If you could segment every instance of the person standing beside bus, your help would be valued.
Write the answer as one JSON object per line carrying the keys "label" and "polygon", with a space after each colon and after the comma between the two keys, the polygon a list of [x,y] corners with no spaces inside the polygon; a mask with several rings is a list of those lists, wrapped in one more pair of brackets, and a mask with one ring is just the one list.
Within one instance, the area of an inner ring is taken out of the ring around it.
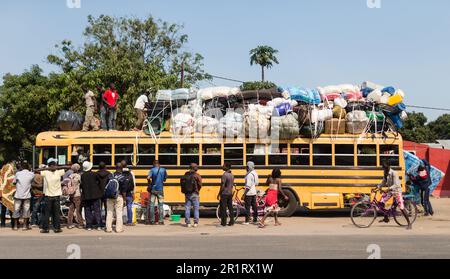
{"label": "person standing beside bus", "polygon": [[234,224],[233,197],[234,176],[231,171],[231,163],[226,162],[223,167],[224,172],[221,179],[221,186],[217,198],[220,202],[220,206],[221,226],[223,227],[227,226],[227,209],[228,209],[230,221],[229,220],[228,226],[233,226]]}
{"label": "person standing beside bus", "polygon": [[199,193],[202,186],[202,178],[200,174],[198,174],[198,165],[195,163],[191,163],[189,171],[184,174],[184,181],[180,184],[182,184],[182,191],[185,196],[185,221],[186,227],[191,227],[190,217],[191,211],[192,206],[194,210],[194,227],[198,227],[199,221],[199,209],[200,205],[199,200]]}
{"label": "person standing beside bus", "polygon": [[91,232],[95,225],[97,226],[97,230],[101,230],[103,226],[102,222],[101,213],[101,199],[103,196],[103,192],[100,186],[100,183],[98,175],[92,171],[93,164],[86,160],[83,164],[83,173],[81,176],[81,185],[80,183],[82,201],[84,205],[85,214],[86,222],[86,229]]}
{"label": "person standing beside bus", "polygon": [[49,223],[50,217],[52,220],[53,228],[55,233],[61,233],[60,214],[61,210],[60,201],[62,194],[62,187],[61,180],[65,173],[66,168],[67,169],[71,167],[57,167],[57,160],[53,158],[49,158],[47,162],[48,169],[39,169],[44,180],[44,210],[42,218],[42,226],[41,233],[49,233]]}
{"label": "person standing beside bus", "polygon": [[149,171],[147,179],[149,183],[148,189],[146,190],[150,193],[149,212],[149,217],[150,225],[155,225],[155,205],[156,199],[158,202],[158,211],[159,215],[158,224],[164,225],[164,210],[163,206],[164,202],[164,183],[167,178],[167,172],[165,168],[161,167],[159,161],[155,160],[153,164],[153,168]]}
{"label": "person standing beside bus", "polygon": [[125,204],[127,208],[127,221],[126,226],[134,226],[133,219],[133,212],[132,210],[134,198],[135,179],[135,175],[128,167],[127,163],[124,159],[121,163],[122,171],[120,177],[119,184],[121,188],[125,193]]}
{"label": "person standing beside bus", "polygon": [[[103,193],[105,192],[105,188],[109,181],[109,180],[113,178],[113,177],[112,173],[107,170],[106,163],[102,161],[102,162],[99,163],[99,170],[95,173],[97,174],[99,179],[100,187]],[[107,201],[104,195],[101,199],[101,212],[105,212],[105,217],[106,219],[107,206]],[[103,218],[103,214],[102,217],[102,223],[103,225],[106,221],[107,220]]]}
{"label": "person standing beside bus", "polygon": [[260,228],[264,228],[266,219],[269,215],[273,215],[275,222],[275,226],[280,226],[281,224],[278,219],[278,212],[280,209],[278,203],[278,198],[279,192],[283,196],[285,200],[288,200],[288,196],[283,192],[282,188],[281,171],[279,168],[275,168],[269,176],[266,183],[269,187],[266,194],[265,203],[267,212],[264,216],[259,225]]}
{"label": "person standing beside bus", "polygon": [[427,160],[422,160],[422,164],[418,167],[416,176],[408,175],[414,184],[418,186],[421,198],[421,202],[425,212],[424,216],[433,216],[434,214],[433,208],[430,201],[430,187],[432,183],[430,175],[431,167]]}
{"label": "person standing beside bus", "polygon": [[80,188],[81,180],[81,176],[79,173],[81,166],[77,164],[73,164],[71,168],[72,172],[69,177],[71,190],[69,188],[69,207],[67,227],[69,229],[74,229],[73,220],[75,214],[77,224],[77,228],[82,228],[84,222],[81,213],[81,193]]}
{"label": "person standing beside bus", "polygon": [[[34,170],[35,175],[32,183],[31,194],[32,192],[31,205],[31,227],[40,227],[41,225],[42,214],[43,206],[43,193],[44,183],[43,178],[39,171]],[[43,163],[39,167],[39,169],[43,169],[46,167]]]}
{"label": "person standing beside bus", "polygon": [[114,83],[111,83],[109,89],[104,92],[102,96],[102,109],[101,107],[102,113],[102,129],[105,130],[111,130],[111,131],[116,129],[116,119],[118,106],[118,102],[119,96]]}
{"label": "person standing beside bus", "polygon": [[256,187],[259,183],[258,173],[256,172],[254,162],[250,161],[247,164],[247,173],[245,177],[245,189],[244,198],[246,213],[246,217],[244,225],[248,225],[250,221],[251,209],[253,210],[253,224],[257,224],[258,220],[258,216],[257,197],[256,199],[257,192]]}
{"label": "person standing beside bus", "polygon": [[31,185],[34,178],[34,173],[29,170],[29,166],[27,162],[20,163],[21,170],[16,173],[13,183],[16,185],[16,191],[14,195],[14,211],[12,217],[12,230],[18,230],[19,222],[19,218],[23,217],[24,223],[23,230],[31,230],[29,222],[30,218],[30,212],[31,190]]}

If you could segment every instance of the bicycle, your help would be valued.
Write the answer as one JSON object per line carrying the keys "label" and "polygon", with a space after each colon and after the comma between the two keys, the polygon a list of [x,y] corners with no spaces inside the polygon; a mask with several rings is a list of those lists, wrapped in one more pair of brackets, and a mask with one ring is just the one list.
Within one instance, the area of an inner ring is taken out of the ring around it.
{"label": "bicycle", "polygon": [[[376,219],[378,215],[390,217],[393,217],[395,221],[399,226],[406,227],[408,224],[401,211],[398,207],[398,205],[395,199],[393,205],[388,209],[386,209],[383,203],[379,202],[376,198],[378,192],[382,193],[385,192],[378,188],[376,188],[371,190],[371,195],[363,194],[362,196],[362,200],[357,203],[352,207],[351,212],[351,218],[352,222],[356,227],[361,228],[369,228],[373,224]],[[416,221],[418,211],[417,206],[413,201],[409,199],[405,199],[404,203],[405,209],[412,225]]]}
{"label": "bicycle", "polygon": [[[235,190],[233,194],[233,205],[234,221],[236,222],[240,216],[241,212],[245,212],[246,211],[245,206],[245,202],[240,199],[239,195],[241,191],[245,190],[245,187],[242,187],[238,188],[234,186]],[[258,222],[261,221],[262,217],[264,216],[266,212],[265,199],[265,192],[258,189],[256,197],[257,201],[258,215]],[[216,209],[216,216],[219,221],[221,221],[220,212],[220,205],[218,205]],[[253,216],[253,210],[251,207],[250,211],[251,209],[250,215]],[[266,222],[270,222],[270,218],[266,218]],[[227,215],[229,218],[229,211],[227,208]]]}

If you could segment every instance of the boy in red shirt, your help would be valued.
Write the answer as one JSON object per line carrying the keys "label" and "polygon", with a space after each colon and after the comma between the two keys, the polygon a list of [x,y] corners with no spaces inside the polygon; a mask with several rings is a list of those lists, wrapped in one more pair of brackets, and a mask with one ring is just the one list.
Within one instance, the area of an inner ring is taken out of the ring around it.
{"label": "boy in red shirt", "polygon": [[117,104],[119,97],[114,83],[111,83],[109,88],[103,93],[102,98],[102,106],[101,110],[102,120],[102,130],[116,130],[116,124],[117,110],[118,106]]}

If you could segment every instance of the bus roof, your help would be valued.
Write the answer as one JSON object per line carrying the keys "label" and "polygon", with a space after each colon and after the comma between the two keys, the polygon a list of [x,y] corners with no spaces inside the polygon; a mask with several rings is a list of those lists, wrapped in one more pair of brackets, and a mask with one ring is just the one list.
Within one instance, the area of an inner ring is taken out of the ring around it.
{"label": "bus roof", "polygon": [[[113,143],[117,144],[124,143],[155,144],[157,143],[162,144],[181,143],[192,144],[201,143],[208,144],[231,143],[260,143],[271,143],[270,139],[266,140],[247,139],[235,139],[231,140],[222,138],[215,135],[197,133],[191,136],[181,136],[175,137],[171,132],[164,132],[154,138],[141,131],[92,131],[88,132],[76,131],[49,131],[38,134],[36,138],[36,146],[52,146],[72,144],[88,144],[92,143],[97,144]],[[313,140],[308,138],[300,137],[296,139],[285,141],[280,140],[279,143],[307,144],[308,143],[335,143],[335,142],[352,144],[357,142],[362,144],[379,143],[391,144],[401,142],[402,138],[400,134],[387,133],[387,138],[380,134],[371,134],[361,135],[345,134],[337,135],[323,134],[318,138]]]}

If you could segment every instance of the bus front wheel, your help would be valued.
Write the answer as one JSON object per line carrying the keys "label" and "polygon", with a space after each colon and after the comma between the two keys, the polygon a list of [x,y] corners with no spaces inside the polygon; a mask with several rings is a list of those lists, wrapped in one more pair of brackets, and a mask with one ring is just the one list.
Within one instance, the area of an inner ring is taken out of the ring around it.
{"label": "bus front wheel", "polygon": [[293,215],[297,209],[298,202],[296,197],[292,191],[287,189],[284,189],[283,191],[289,199],[287,201],[283,199],[283,196],[279,196],[279,205],[280,207],[279,216],[284,217],[289,217]]}

